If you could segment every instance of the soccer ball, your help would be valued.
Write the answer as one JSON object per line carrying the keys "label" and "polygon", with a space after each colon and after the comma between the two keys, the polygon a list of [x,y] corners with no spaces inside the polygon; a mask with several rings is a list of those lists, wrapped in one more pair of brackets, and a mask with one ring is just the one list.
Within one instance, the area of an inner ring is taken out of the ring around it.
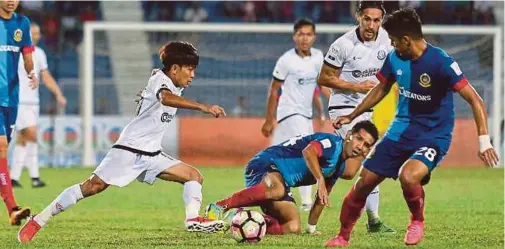
{"label": "soccer ball", "polygon": [[235,215],[232,219],[231,228],[232,237],[239,243],[245,242],[252,243],[256,243],[260,241],[264,236],[266,232],[266,223],[263,217],[259,212],[248,210],[243,210]]}

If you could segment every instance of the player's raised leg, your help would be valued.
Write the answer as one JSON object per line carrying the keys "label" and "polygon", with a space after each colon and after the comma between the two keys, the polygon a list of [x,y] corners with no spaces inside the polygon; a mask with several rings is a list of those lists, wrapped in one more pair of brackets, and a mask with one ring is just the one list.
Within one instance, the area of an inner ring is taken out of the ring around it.
{"label": "player's raised leg", "polygon": [[[282,176],[279,172],[271,172],[264,174],[256,174],[251,178],[246,180],[246,185],[247,187],[232,194],[232,196],[223,199],[209,205],[206,210],[208,219],[221,219],[224,213],[228,210],[233,208],[253,206],[258,206],[267,201],[281,200],[286,195],[284,183]],[[246,172],[246,178],[247,176],[247,170]]]}
{"label": "player's raised leg", "polygon": [[399,178],[403,192],[404,197],[411,213],[411,220],[406,233],[404,240],[407,245],[416,245],[422,240],[424,231],[424,218],[425,194],[421,182],[424,177],[429,174],[429,168],[422,161],[415,159],[409,159],[403,166],[400,171]]}
{"label": "player's raised leg", "polygon": [[40,213],[30,218],[28,222],[22,227],[18,233],[18,241],[25,243],[30,242],[35,236],[41,228],[45,226],[52,217],[66,210],[71,207],[83,198],[89,197],[99,193],[106,189],[109,185],[102,180],[101,178],[94,174],[91,177],[82,183],[73,185],[61,192],[59,196],[55,199]]}
{"label": "player's raised leg", "polygon": [[368,195],[372,192],[374,188],[382,182],[385,178],[363,167],[361,176],[355,184],[351,188],[344,200],[340,215],[340,221],[341,225],[339,234],[332,239],[326,242],[325,246],[330,247],[348,246],[349,244],[350,236],[356,222],[361,215]]}
{"label": "player's raised leg", "polygon": [[183,200],[185,204],[186,213],[185,226],[186,230],[192,232],[199,232],[212,233],[220,231],[224,229],[223,221],[219,220],[211,220],[198,215],[199,213],[202,201],[202,191],[203,175],[195,168],[187,164],[181,162],[164,170],[156,177],[168,181],[178,182],[184,185],[183,196]]}

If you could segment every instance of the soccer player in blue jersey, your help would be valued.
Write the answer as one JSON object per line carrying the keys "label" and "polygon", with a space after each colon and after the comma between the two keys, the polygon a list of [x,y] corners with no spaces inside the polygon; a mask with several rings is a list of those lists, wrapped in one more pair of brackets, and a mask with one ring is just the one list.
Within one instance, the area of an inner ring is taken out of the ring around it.
{"label": "soccer player in blue jersey", "polygon": [[422,240],[424,229],[424,220],[425,194],[422,186],[426,179],[448,151],[452,136],[452,132],[455,120],[453,97],[453,92],[458,92],[472,107],[479,137],[479,156],[488,167],[498,164],[498,157],[490,142],[487,125],[487,115],[483,101],[462,72],[457,63],[441,49],[426,42],[423,35],[420,18],[414,10],[409,8],[396,11],[386,19],[383,25],[391,38],[395,51],[390,52],[382,68],[377,74],[380,84],[376,85],[350,115],[335,118],[333,125],[337,128],[348,123],[365,111],[375,106],[389,91],[394,81],[399,83],[399,98],[396,116],[385,136],[376,146],[364,162],[363,174],[346,196],[342,205],[340,219],[341,225],[339,234],[327,242],[325,246],[348,246],[351,232],[363,209],[366,198],[371,191],[386,178],[399,179],[403,193],[411,214],[411,220],[404,239],[406,245],[416,245]]}
{"label": "soccer player in blue jersey", "polygon": [[30,212],[28,208],[19,207],[16,202],[13,194],[11,182],[7,164],[7,156],[8,146],[11,136],[11,132],[15,123],[17,112],[19,90],[18,67],[20,53],[23,53],[24,65],[30,79],[30,85],[33,89],[37,87],[37,79],[35,75],[34,67],[31,54],[34,49],[30,35],[30,22],[27,17],[14,13],[20,1],[8,0],[2,0],[0,3],[0,194],[7,208],[9,215],[9,223],[12,225],[20,225],[21,220],[29,216]]}
{"label": "soccer player in blue jersey", "polygon": [[355,174],[346,176],[345,163],[347,159],[366,155],[378,139],[378,132],[374,124],[369,121],[360,121],[347,134],[345,138],[331,134],[323,133],[317,133],[305,136],[298,136],[286,141],[263,150],[252,158],[245,169],[245,180],[246,188],[235,193],[230,197],[211,204],[207,207],[207,216],[211,219],[228,219],[223,216],[231,218],[235,212],[223,213],[231,209],[252,206],[260,206],[265,214],[265,219],[267,223],[267,234],[300,233],[301,227],[300,216],[294,200],[291,195],[290,188],[317,184],[318,188],[316,200],[310,211],[308,221],[310,233],[316,233],[316,225],[323,208],[330,205],[328,195],[338,178],[351,179]]}

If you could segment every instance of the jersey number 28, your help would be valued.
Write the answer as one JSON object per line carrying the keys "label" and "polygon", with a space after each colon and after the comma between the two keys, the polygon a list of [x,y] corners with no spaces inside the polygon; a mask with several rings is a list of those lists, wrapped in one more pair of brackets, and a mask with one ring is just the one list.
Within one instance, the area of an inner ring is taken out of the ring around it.
{"label": "jersey number 28", "polygon": [[424,155],[429,161],[433,161],[434,160],[437,153],[437,151],[435,149],[426,147],[422,147],[413,154],[415,155]]}

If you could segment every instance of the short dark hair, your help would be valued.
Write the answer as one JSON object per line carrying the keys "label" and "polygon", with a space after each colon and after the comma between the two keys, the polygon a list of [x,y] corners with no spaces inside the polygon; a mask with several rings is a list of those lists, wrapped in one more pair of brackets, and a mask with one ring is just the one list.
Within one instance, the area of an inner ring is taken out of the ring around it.
{"label": "short dark hair", "polygon": [[311,20],[307,18],[303,18],[298,20],[297,20],[294,25],[294,33],[295,33],[303,26],[311,26],[315,34],[316,30],[315,23]]}
{"label": "short dark hair", "polygon": [[359,122],[354,125],[351,131],[351,133],[355,133],[360,132],[358,131],[362,129],[368,132],[374,139],[376,143],[379,137],[379,133],[377,128],[372,122],[367,120],[364,120]]}
{"label": "short dark hair", "polygon": [[383,23],[383,27],[391,36],[396,37],[400,37],[407,36],[411,37],[415,39],[420,39],[424,37],[422,30],[422,24],[419,16],[414,9],[410,8],[403,8],[393,12],[392,14],[386,16],[385,20]]}
{"label": "short dark hair", "polygon": [[383,1],[359,1],[358,4],[357,11],[359,14],[363,14],[364,9],[371,8],[375,8],[381,10],[383,14],[383,17],[386,13],[386,12]]}
{"label": "short dark hair", "polygon": [[168,70],[173,65],[181,65],[197,66],[199,63],[199,57],[197,49],[189,42],[181,41],[171,41],[161,46],[158,52],[160,60],[163,62],[164,68]]}

